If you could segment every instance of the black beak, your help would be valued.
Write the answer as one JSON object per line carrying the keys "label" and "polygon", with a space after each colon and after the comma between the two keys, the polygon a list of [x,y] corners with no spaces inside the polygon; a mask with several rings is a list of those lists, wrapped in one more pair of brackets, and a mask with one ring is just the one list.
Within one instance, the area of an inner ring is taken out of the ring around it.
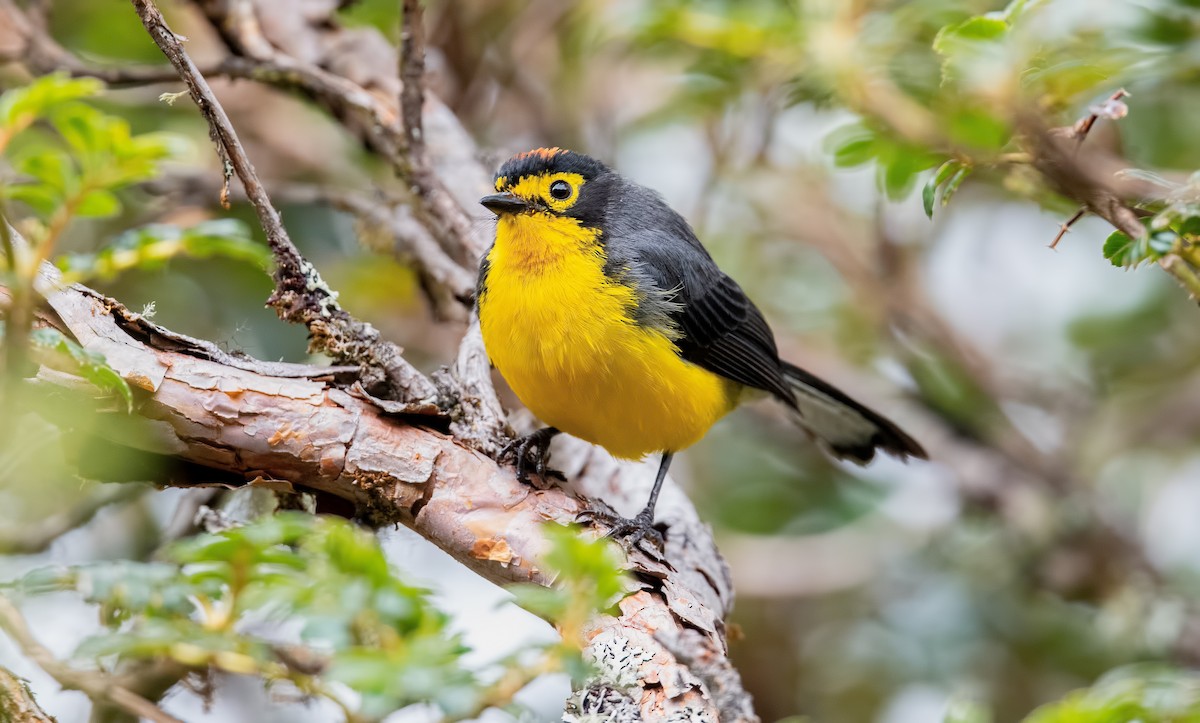
{"label": "black beak", "polygon": [[498,215],[517,213],[530,209],[529,205],[524,200],[509,192],[504,192],[486,196],[480,199],[480,204]]}

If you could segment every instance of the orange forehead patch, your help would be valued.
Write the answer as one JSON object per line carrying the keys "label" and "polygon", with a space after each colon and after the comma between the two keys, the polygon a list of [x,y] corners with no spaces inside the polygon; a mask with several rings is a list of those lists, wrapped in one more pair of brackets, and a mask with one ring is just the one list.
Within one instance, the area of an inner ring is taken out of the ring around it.
{"label": "orange forehead patch", "polygon": [[557,147],[551,148],[538,148],[518,154],[514,157],[514,160],[535,157],[545,160],[549,160],[560,154],[569,152]]}

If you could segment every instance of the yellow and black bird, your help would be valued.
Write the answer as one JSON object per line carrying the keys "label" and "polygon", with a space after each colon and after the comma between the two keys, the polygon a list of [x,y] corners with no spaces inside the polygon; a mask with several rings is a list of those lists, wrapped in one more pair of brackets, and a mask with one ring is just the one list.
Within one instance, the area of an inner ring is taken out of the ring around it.
{"label": "yellow and black bird", "polygon": [[612,534],[631,544],[652,533],[655,502],[674,453],[698,442],[715,422],[756,391],[769,393],[792,409],[800,426],[836,457],[867,464],[879,449],[901,458],[926,456],[921,446],[894,424],[813,375],[779,358],[773,334],[764,318],[737,283],[719,269],[685,220],[656,193],[628,180],[590,156],[554,148],[518,154],[502,165],[495,178],[495,192],[479,202],[498,216],[495,242],[481,262],[476,299],[482,333],[489,357],[524,404],[548,425],[509,446],[523,481],[532,469],[545,475],[550,439],[562,431],[603,447],[618,458],[639,459],[652,452],[663,456],[647,506],[631,520],[612,519]]}

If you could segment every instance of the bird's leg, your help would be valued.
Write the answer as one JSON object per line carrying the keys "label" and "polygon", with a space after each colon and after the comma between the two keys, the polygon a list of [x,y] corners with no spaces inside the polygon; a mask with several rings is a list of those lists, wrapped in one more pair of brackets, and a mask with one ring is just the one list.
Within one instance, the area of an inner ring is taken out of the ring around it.
{"label": "bird's leg", "polygon": [[[546,427],[515,439],[505,446],[498,455],[498,461],[504,461],[510,459],[514,462],[518,479],[524,483],[531,484],[541,490],[550,486],[547,480],[553,478],[565,481],[565,477],[561,472],[548,468],[551,440],[561,431],[554,427]],[[530,477],[531,470],[541,479],[543,485],[535,484]]]}
{"label": "bird's leg", "polygon": [[655,481],[646,506],[631,519],[624,518],[607,509],[589,508],[580,513],[578,517],[602,523],[610,527],[607,536],[619,541],[627,551],[631,551],[643,538],[649,538],[660,550],[664,543],[663,534],[653,526],[655,506],[673,456],[673,452],[664,452],[660,464]]}

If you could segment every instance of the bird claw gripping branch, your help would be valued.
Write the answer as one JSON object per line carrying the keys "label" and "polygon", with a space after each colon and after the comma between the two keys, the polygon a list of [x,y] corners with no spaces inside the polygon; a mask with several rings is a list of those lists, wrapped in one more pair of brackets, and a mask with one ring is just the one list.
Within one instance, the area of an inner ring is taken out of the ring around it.
{"label": "bird claw gripping branch", "polygon": [[[518,480],[539,489],[547,489],[553,484],[552,480],[566,481],[566,477],[559,471],[548,467],[551,440],[561,432],[553,427],[546,427],[515,439],[505,446],[498,455],[498,461],[512,461],[515,466]],[[530,476],[531,471],[536,475],[536,479]]]}

